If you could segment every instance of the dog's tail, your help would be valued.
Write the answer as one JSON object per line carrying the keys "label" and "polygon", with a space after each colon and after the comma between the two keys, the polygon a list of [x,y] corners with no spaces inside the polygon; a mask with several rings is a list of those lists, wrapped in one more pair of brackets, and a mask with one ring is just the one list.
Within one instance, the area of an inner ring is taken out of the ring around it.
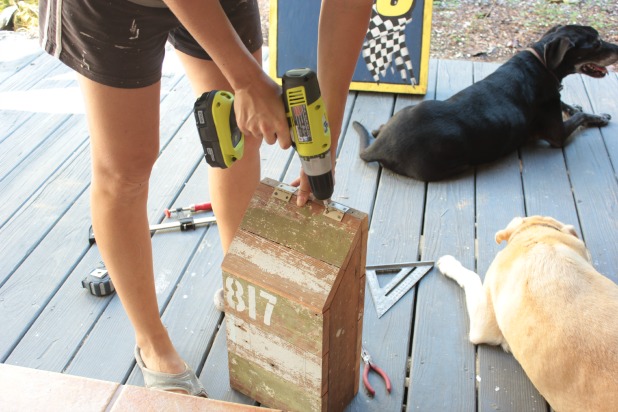
{"label": "dog's tail", "polygon": [[359,154],[360,158],[368,162],[372,160],[367,157],[367,150],[375,139],[373,135],[360,123],[354,120],[352,124],[355,130],[358,134],[360,139],[359,148]]}

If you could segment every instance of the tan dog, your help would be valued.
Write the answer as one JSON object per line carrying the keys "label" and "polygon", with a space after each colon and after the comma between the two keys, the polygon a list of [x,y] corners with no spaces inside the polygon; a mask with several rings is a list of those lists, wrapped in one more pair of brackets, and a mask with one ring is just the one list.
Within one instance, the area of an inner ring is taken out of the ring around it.
{"label": "tan dog", "polygon": [[470,341],[475,344],[501,345],[505,350],[511,351],[537,389],[556,411],[618,411],[618,286],[593,268],[589,252],[571,225],[566,225],[550,217],[533,216],[513,219],[505,229],[497,232],[495,238],[497,243],[507,240],[508,245],[499,252],[487,271],[483,286],[477,274],[465,268],[452,256],[444,256],[436,263],[440,271],[457,282],[464,288],[470,321]]}

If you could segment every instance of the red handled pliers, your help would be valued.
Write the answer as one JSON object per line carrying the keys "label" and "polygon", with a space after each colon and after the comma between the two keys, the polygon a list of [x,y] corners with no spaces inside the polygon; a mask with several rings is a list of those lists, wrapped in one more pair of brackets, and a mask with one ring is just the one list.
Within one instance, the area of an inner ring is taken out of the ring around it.
{"label": "red handled pliers", "polygon": [[365,364],[363,376],[363,382],[370,396],[372,397],[375,395],[375,391],[369,382],[368,377],[370,370],[373,369],[377,373],[384,379],[387,391],[390,393],[391,391],[391,384],[390,380],[388,376],[382,369],[372,362],[372,358],[364,347],[362,346],[361,357]]}

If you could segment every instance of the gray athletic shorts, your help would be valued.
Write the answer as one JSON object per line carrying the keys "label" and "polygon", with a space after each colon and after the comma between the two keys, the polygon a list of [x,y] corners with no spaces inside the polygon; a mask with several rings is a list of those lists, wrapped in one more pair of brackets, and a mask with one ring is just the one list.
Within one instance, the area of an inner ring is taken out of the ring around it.
{"label": "gray athletic shorts", "polygon": [[[122,88],[135,88],[148,86],[160,80],[165,49],[167,39],[178,50],[196,58],[211,59],[208,55],[183,26],[168,8],[146,7],[124,0],[40,0],[40,45],[50,54],[89,79],[105,85]],[[220,0],[225,12],[247,48],[252,54],[262,46],[261,24],[257,0]]]}

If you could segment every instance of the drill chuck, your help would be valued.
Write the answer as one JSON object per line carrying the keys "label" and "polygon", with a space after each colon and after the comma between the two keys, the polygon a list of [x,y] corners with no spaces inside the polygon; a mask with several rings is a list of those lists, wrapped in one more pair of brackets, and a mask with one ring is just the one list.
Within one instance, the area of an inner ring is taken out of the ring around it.
{"label": "drill chuck", "polygon": [[313,158],[305,158],[301,157],[301,161],[303,169],[308,178],[312,192],[316,199],[321,200],[326,200],[331,198],[334,188],[331,163],[331,157],[330,150],[321,155]]}

